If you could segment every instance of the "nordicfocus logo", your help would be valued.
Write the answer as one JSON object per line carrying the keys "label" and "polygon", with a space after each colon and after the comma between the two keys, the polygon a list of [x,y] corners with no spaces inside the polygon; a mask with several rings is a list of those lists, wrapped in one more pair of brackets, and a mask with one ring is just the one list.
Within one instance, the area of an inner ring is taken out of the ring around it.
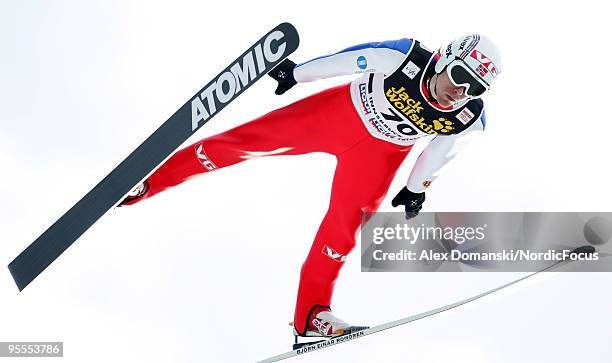
{"label": "nordicfocus logo", "polygon": [[208,85],[200,95],[195,97],[191,102],[192,120],[192,131],[195,131],[200,125],[200,123],[206,121],[217,112],[218,107],[229,102],[245,87],[255,80],[259,74],[266,71],[266,61],[272,63],[280,59],[284,54],[286,47],[286,42],[279,43],[275,53],[272,49],[272,42],[278,42],[285,37],[284,33],[278,30],[269,34],[263,41],[252,48],[238,61],[231,66]]}
{"label": "nordicfocus logo", "polygon": [[210,171],[214,170],[218,168],[208,157],[205,153],[203,147],[203,145],[204,144],[200,143],[195,146],[196,155],[199,161],[206,169]]}
{"label": "nordicfocus logo", "polygon": [[323,254],[329,257],[333,260],[338,262],[342,262],[346,261],[347,256],[335,251],[330,247],[326,245],[324,245],[322,251]]}

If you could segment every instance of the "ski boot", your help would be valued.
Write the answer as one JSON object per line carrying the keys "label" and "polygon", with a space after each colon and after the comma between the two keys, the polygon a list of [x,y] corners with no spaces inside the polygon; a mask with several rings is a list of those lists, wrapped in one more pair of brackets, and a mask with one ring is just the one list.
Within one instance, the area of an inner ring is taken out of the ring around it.
{"label": "ski boot", "polygon": [[118,207],[120,207],[137,203],[148,191],[149,189],[149,185],[147,181],[146,180],[140,184],[133,189],[125,198],[124,200],[119,203]]}
{"label": "ski boot", "polygon": [[[306,346],[322,342],[331,338],[352,333],[370,328],[366,326],[354,326],[347,323],[333,315],[329,306],[316,305],[311,310],[308,315],[306,331],[300,334],[294,326],[293,330],[295,341],[293,345],[293,350],[299,349]],[[298,337],[313,338],[325,338],[325,339],[299,343]]]}

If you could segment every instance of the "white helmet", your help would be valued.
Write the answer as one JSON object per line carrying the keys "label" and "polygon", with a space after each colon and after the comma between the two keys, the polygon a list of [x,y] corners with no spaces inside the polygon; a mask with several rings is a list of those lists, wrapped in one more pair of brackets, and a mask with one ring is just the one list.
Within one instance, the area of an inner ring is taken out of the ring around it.
{"label": "white helmet", "polygon": [[458,86],[465,86],[468,96],[475,97],[481,96],[485,91],[489,89],[501,70],[501,55],[499,50],[491,40],[483,36],[476,34],[467,34],[454,40],[444,48],[440,48],[438,52],[440,57],[435,66],[435,72],[440,73],[446,69],[452,83]]}

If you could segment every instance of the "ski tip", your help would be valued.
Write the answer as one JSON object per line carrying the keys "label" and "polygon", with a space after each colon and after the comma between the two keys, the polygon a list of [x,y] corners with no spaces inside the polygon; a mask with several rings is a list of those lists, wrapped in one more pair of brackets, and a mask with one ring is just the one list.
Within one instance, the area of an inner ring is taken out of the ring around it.
{"label": "ski tip", "polygon": [[281,28],[283,29],[297,34],[297,30],[294,25],[288,22],[281,22],[277,27],[277,28]]}
{"label": "ski tip", "polygon": [[294,51],[299,46],[300,40],[298,32],[294,25],[288,22],[283,22],[278,25],[278,26],[273,29],[275,30],[279,30],[283,32],[291,41],[294,48],[290,53]]}
{"label": "ski tip", "polygon": [[12,263],[7,266],[20,293],[27,286],[28,286],[32,279],[28,279],[22,278],[20,274],[18,274],[13,265],[14,261]]}

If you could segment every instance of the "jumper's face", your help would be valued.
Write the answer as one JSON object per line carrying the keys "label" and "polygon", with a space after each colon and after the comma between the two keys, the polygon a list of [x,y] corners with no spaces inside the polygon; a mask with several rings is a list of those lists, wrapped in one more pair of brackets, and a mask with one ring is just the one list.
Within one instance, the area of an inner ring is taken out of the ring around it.
{"label": "jumper's face", "polygon": [[448,107],[465,100],[468,96],[466,93],[466,88],[463,86],[455,86],[451,81],[446,71],[444,71],[437,75],[436,79],[435,88],[436,98],[439,104],[444,107]]}

